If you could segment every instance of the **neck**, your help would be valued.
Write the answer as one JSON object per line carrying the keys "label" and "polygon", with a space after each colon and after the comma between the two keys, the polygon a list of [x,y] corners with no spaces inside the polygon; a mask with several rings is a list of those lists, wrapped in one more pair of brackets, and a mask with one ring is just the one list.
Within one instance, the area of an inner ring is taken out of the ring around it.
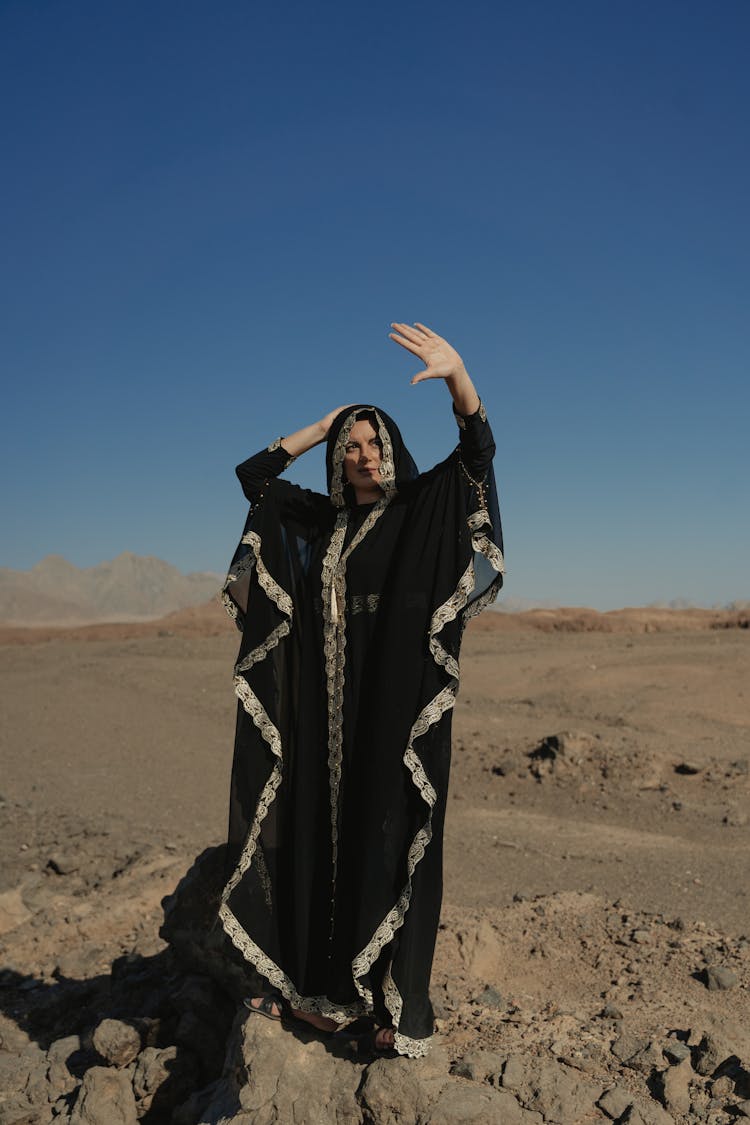
{"label": "neck", "polygon": [[354,485],[355,500],[358,505],[374,503],[382,497],[383,493],[379,486],[363,489]]}

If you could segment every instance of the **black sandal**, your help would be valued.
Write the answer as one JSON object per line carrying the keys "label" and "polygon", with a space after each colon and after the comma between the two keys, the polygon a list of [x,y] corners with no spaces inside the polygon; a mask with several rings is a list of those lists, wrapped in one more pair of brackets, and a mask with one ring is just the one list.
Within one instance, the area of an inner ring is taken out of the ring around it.
{"label": "black sandal", "polygon": [[376,1058],[397,1058],[398,1054],[394,1044],[383,1046],[378,1044],[378,1035],[383,1031],[392,1029],[376,1025],[374,1025],[369,1032],[357,1038],[357,1053]]}
{"label": "black sandal", "polygon": [[258,1005],[253,1005],[252,1001],[256,997],[244,998],[243,1004],[251,1014],[257,1014],[276,1022],[280,1022],[284,1027],[327,1038],[332,1037],[334,1032],[317,1027],[313,1024],[295,1015],[292,1011],[290,1002],[278,991],[273,991],[260,998]]}
{"label": "black sandal", "polygon": [[[251,1014],[256,1014],[277,1022],[281,1022],[284,1016],[284,999],[279,993],[271,992],[259,998],[255,997],[243,998],[243,1004]],[[253,1005],[252,1001],[257,999],[259,1002]]]}

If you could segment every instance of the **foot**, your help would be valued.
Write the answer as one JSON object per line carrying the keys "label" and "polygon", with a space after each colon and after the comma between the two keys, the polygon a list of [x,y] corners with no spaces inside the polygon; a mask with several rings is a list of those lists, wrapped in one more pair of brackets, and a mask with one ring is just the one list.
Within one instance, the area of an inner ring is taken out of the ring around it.
{"label": "foot", "polygon": [[317,1029],[322,1031],[329,1032],[336,1031],[339,1026],[337,1022],[316,1013],[312,1013],[292,1008],[291,1012],[294,1017],[310,1024]]}
{"label": "foot", "polygon": [[251,1010],[262,1014],[271,1019],[281,1020],[282,1012],[280,1005],[269,995],[256,997],[248,998],[244,1000],[245,1006]]}
{"label": "foot", "polygon": [[395,1040],[394,1029],[387,1027],[378,1027],[375,1032],[374,1041],[374,1046],[377,1051],[386,1051],[394,1048]]}
{"label": "foot", "polygon": [[334,1031],[339,1027],[335,1021],[315,1013],[311,1013],[289,1007],[276,1001],[270,994],[266,996],[254,997],[245,1001],[246,1006],[252,1010],[260,1013],[271,1019],[282,1020],[286,1011],[296,1019],[309,1024],[319,1030],[327,1032]]}

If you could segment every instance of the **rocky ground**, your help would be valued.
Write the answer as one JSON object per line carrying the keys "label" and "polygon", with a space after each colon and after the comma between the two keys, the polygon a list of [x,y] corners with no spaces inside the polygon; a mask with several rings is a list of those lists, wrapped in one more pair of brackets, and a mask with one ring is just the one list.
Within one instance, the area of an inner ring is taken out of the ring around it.
{"label": "rocky ground", "polygon": [[739,618],[690,618],[667,630],[660,615],[593,618],[544,613],[501,619],[485,615],[467,634],[462,692],[456,714],[452,792],[447,828],[445,902],[432,981],[439,1032],[428,1060],[363,1058],[352,1041],[332,1043],[247,1014],[240,1001],[254,986],[211,924],[222,864],[221,848],[233,721],[229,670],[236,640],[216,615],[189,614],[155,626],[98,627],[106,631],[6,635],[0,651],[4,696],[0,909],[0,1123],[219,1123],[560,1123],[607,1121],[722,1125],[750,1116],[750,916],[748,910],[748,759],[750,636]]}

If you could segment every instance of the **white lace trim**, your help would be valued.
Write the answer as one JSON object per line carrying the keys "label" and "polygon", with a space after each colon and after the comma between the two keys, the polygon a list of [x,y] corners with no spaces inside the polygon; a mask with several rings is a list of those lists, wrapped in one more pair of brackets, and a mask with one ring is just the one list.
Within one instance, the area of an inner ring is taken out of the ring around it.
{"label": "white lace trim", "polygon": [[238,613],[238,608],[228,593],[230,585],[241,577],[248,571],[253,569],[255,565],[255,553],[252,551],[232,567],[226,577],[224,585],[221,591],[221,598],[225,608],[230,617],[236,620]]}
{"label": "white lace trim", "polygon": [[399,1054],[414,1058],[423,1058],[428,1054],[432,1040],[432,1035],[423,1039],[412,1039],[396,1031],[394,1035],[394,1047]]}
{"label": "white lace trim", "polygon": [[287,450],[282,447],[283,435],[273,441],[267,448],[267,452],[273,452],[280,449],[288,456],[284,466],[283,472],[297,459],[297,456],[289,454]]}
{"label": "white lace trim", "polygon": [[346,565],[350,556],[381,516],[390,501],[390,496],[384,496],[372,508],[346,549],[342,551],[349,517],[349,509],[342,509],[338,514],[334,530],[322,563],[322,579],[324,650],[328,704],[328,754],[332,855],[332,868],[331,923],[332,925],[338,862],[338,829],[343,737],[343,704],[345,669],[346,627]]}

